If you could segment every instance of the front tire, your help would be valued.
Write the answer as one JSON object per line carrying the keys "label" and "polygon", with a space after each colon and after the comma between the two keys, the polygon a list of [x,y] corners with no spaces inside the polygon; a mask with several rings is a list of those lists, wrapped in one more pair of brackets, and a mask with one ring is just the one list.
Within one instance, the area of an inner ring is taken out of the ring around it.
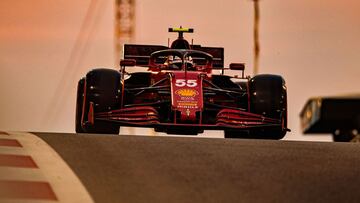
{"label": "front tire", "polygon": [[82,127],[81,120],[82,116],[83,104],[84,90],[85,78],[83,78],[79,80],[77,87],[77,94],[76,107],[75,124],[75,131],[78,133],[83,133],[85,132],[83,128]]}
{"label": "front tire", "polygon": [[256,137],[261,137],[273,139],[282,139],[285,135],[287,131],[287,92],[284,79],[280,75],[261,74],[263,75],[258,75],[252,78],[249,83],[250,105],[250,111],[253,113],[259,114],[269,118],[280,119],[282,125],[276,128],[268,130],[262,129],[250,131],[250,135],[251,134]]}
{"label": "front tire", "polygon": [[[106,112],[120,107],[120,98],[121,94],[120,81],[120,72],[110,69],[94,69],[88,73],[84,79],[83,89],[85,90],[85,93],[78,90],[78,94],[77,105],[82,99],[82,105],[81,107],[84,111],[84,117],[86,117],[90,107],[91,101],[94,105],[94,113],[101,112]],[[87,120],[79,118],[79,114],[77,113],[76,120],[76,132],[81,133],[90,133],[113,134],[119,134],[120,125],[111,122],[101,121],[95,120],[93,125],[85,121],[85,124],[81,124],[81,120]],[[84,95],[81,100],[79,97],[83,94]],[[81,86],[81,80],[80,80],[78,86]],[[80,111],[77,108],[77,112]]]}
{"label": "front tire", "polygon": [[272,128],[256,129],[251,129],[247,131],[242,132],[234,130],[234,131],[229,130],[225,131],[224,138],[246,138],[269,139],[282,139],[285,135],[287,131],[287,93],[284,79],[280,76],[276,75],[265,74],[261,74],[253,77],[249,82],[250,106],[250,112],[257,114],[262,115],[269,118],[280,119],[281,121],[281,126]]}

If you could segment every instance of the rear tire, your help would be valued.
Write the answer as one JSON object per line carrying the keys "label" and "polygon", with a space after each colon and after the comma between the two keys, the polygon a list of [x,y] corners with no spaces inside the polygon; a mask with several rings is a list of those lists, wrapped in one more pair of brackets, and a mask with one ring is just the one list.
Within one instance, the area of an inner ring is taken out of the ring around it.
{"label": "rear tire", "polygon": [[[101,112],[106,112],[120,107],[120,98],[121,94],[120,81],[120,72],[110,69],[94,69],[87,74],[84,83],[86,92],[83,98],[85,98],[85,114],[86,116],[90,106],[90,102],[94,102],[94,113]],[[81,116],[80,119],[80,123],[81,129],[78,129],[79,123],[79,118],[77,115],[76,132],[83,133],[91,133],[114,134],[119,134],[120,126],[119,124],[109,122],[105,121],[101,121],[95,120],[93,125],[86,123],[85,125],[81,125]],[[79,97],[79,90],[78,93],[78,100],[80,100]]]}

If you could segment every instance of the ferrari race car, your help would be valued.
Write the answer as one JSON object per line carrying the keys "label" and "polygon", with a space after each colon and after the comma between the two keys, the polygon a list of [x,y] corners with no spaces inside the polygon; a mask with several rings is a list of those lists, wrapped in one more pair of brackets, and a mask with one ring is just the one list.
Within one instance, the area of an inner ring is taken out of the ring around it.
{"label": "ferrari race car", "polygon": [[[206,130],[224,130],[225,138],[250,138],[279,139],[283,138],[288,130],[287,125],[287,93],[284,79],[279,75],[262,74],[252,77],[244,76],[245,65],[241,63],[231,63],[228,68],[224,68],[224,49],[216,47],[206,47],[191,44],[183,37],[184,33],[192,33],[193,29],[183,28],[169,28],[169,32],[178,32],[178,37],[170,46],[142,45],[128,44],[124,45],[124,55],[120,63],[120,70],[106,69],[94,69],[90,71],[78,82],[76,116],[76,133],[95,133],[118,134],[121,126],[148,127],[153,128],[158,132],[165,132],[169,134],[182,134],[195,135]],[[241,76],[229,76],[224,74],[226,69],[242,72]],[[126,70],[135,66],[144,67],[144,71],[131,73]],[[218,68],[218,74],[213,73]]]}

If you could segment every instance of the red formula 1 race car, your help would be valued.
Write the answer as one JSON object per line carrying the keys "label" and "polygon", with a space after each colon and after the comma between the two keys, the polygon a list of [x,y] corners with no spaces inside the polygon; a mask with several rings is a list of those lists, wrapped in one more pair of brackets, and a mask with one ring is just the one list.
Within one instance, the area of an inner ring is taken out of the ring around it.
{"label": "red formula 1 race car", "polygon": [[[285,82],[281,76],[265,74],[252,77],[244,77],[244,64],[238,63],[231,63],[228,68],[224,68],[224,49],[215,47],[203,47],[199,45],[191,45],[184,39],[183,34],[187,32],[193,32],[193,29],[177,28],[170,28],[169,32],[178,32],[178,37],[169,47],[149,45],[124,45],[124,58],[120,63],[120,70],[106,69],[94,69],[87,73],[86,77],[80,79],[78,85],[76,115],[76,133],[101,133],[118,134],[121,126],[148,127],[154,128],[158,132],[165,132],[169,134],[184,134],[195,135],[209,129],[224,130],[226,138],[252,138],[279,139],[283,138],[288,130],[287,125],[287,98]],[[224,75],[224,69],[229,69],[242,72],[241,76],[233,76]],[[143,66],[145,71],[132,73],[126,72],[134,66]],[[219,69],[219,74],[212,74],[214,69]]]}

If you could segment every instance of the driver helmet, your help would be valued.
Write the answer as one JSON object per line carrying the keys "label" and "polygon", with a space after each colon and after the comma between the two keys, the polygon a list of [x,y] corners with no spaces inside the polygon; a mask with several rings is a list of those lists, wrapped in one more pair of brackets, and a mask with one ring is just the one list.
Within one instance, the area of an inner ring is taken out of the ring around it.
{"label": "driver helmet", "polygon": [[180,70],[182,66],[182,60],[180,58],[176,57],[175,58],[174,60],[174,56],[170,55],[171,56],[168,56],[166,63],[170,69],[178,69]]}
{"label": "driver helmet", "polygon": [[184,62],[186,66],[187,70],[194,70],[195,69],[195,65],[191,56],[188,56],[185,60]]}

